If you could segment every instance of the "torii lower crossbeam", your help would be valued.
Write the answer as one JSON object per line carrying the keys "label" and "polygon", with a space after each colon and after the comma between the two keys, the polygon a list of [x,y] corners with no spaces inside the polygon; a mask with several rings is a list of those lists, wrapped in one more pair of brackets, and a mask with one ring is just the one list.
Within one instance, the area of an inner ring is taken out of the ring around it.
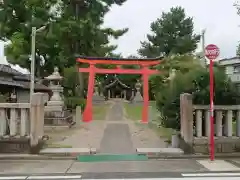
{"label": "torii lower crossbeam", "polygon": [[[83,120],[84,122],[88,122],[92,121],[92,100],[94,85],[95,75],[96,73],[105,74],[140,74],[142,75],[144,85],[143,86],[143,97],[144,101],[142,115],[142,122],[144,123],[148,123],[148,117],[149,95],[149,88],[148,79],[149,75],[156,74],[160,73],[158,72],[160,71],[150,69],[147,67],[151,66],[156,65],[160,63],[159,60],[155,59],[137,61],[136,59],[129,60],[123,59],[119,59],[115,60],[111,58],[111,62],[110,59],[98,58],[89,58],[85,57],[87,58],[78,58],[77,61],[83,63],[87,63],[91,65],[87,68],[79,68],[79,72],[82,72],[89,73],[89,81],[88,86],[87,103],[85,109],[83,113]],[[97,68],[96,69],[95,64],[116,64],[118,68],[112,69],[103,69]],[[139,65],[143,68],[141,69],[123,69],[118,65],[122,65],[124,64],[132,64]]]}

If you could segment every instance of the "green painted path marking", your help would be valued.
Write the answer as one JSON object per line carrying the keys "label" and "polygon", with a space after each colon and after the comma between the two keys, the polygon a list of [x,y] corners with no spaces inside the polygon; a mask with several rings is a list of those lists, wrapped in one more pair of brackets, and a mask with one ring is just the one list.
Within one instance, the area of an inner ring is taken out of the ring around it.
{"label": "green painted path marking", "polygon": [[106,154],[99,155],[100,154],[96,155],[81,155],[77,157],[77,160],[81,162],[95,162],[112,161],[144,161],[148,160],[148,157],[146,155],[130,154],[118,154],[112,155]]}

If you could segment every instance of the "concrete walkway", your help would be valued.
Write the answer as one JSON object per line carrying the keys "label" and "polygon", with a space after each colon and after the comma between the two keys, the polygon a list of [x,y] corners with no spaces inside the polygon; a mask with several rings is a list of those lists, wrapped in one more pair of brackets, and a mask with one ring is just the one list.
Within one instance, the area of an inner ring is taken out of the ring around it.
{"label": "concrete walkway", "polygon": [[109,111],[107,118],[107,124],[105,129],[104,132],[103,138],[101,142],[100,149],[100,153],[105,154],[131,154],[136,152],[136,151],[133,146],[133,143],[131,139],[131,136],[128,124],[124,123],[123,103],[122,101],[117,99],[112,107]]}
{"label": "concrete walkway", "polygon": [[60,147],[75,148],[95,148],[99,153],[104,154],[131,154],[136,153],[136,148],[166,148],[168,144],[164,142],[164,140],[159,138],[156,133],[145,124],[135,122],[126,118],[124,107],[124,102],[120,99],[115,99],[110,102],[111,106],[109,108],[106,120],[94,120],[90,123],[85,123],[77,124],[72,133],[67,134],[62,138],[57,141],[52,142]]}

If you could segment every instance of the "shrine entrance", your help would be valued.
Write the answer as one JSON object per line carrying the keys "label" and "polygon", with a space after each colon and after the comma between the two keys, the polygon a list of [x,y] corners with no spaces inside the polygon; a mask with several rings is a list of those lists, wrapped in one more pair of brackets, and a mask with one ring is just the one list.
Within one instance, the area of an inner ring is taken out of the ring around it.
{"label": "shrine entrance", "polygon": [[[143,106],[142,119],[142,123],[148,123],[148,117],[149,95],[149,85],[148,83],[149,75],[157,74],[160,72],[159,71],[151,69],[148,67],[156,65],[160,63],[160,59],[156,58],[140,59],[131,59],[103,57],[102,58],[96,57],[82,57],[82,56],[77,58],[77,62],[80,63],[84,63],[89,64],[89,67],[85,68],[79,68],[79,72],[88,73],[89,73],[88,86],[87,101],[85,109],[83,113],[83,120],[84,122],[88,122],[92,121],[92,100],[94,88],[95,76],[96,73],[105,74],[141,74],[143,79],[143,99],[144,101]],[[112,65],[116,65],[116,68],[112,69],[105,69],[94,67],[98,64]],[[122,70],[121,65],[139,65],[141,69],[123,69]]]}
{"label": "shrine entrance", "polygon": [[118,77],[115,76],[110,79],[110,82],[107,82],[104,87],[104,92],[106,99],[116,98],[127,99],[127,92],[132,91],[131,87],[125,84],[121,81],[120,81]]}

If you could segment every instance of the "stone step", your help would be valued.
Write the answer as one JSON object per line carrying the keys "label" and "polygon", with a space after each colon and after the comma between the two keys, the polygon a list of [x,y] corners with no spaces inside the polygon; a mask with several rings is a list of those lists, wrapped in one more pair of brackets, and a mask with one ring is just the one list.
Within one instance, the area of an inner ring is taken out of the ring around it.
{"label": "stone step", "polygon": [[173,156],[179,155],[183,155],[184,153],[184,151],[182,149],[178,148],[137,148],[136,151],[139,154],[145,154],[149,156],[170,156],[175,155]]}
{"label": "stone step", "polygon": [[85,155],[96,154],[96,148],[45,148],[47,149],[43,149],[40,151],[40,155],[44,155],[59,156],[74,156]]}

